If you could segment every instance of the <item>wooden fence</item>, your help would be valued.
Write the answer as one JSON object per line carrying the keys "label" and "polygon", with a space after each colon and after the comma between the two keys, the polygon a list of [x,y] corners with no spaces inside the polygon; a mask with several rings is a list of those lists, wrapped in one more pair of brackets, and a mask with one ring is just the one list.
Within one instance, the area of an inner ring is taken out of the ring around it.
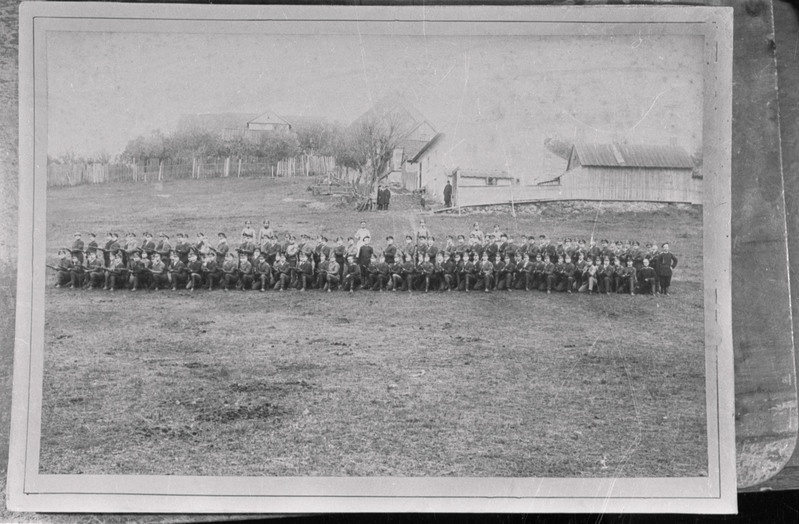
{"label": "wooden fence", "polygon": [[304,155],[294,158],[290,158],[273,163],[252,157],[181,158],[164,160],[152,159],[146,162],[136,162],[129,164],[76,163],[68,164],[47,164],[47,187],[69,186],[113,182],[142,182],[187,179],[237,177],[283,177],[324,175],[328,173],[337,173],[342,170],[337,166],[333,157],[322,157],[310,155]]}

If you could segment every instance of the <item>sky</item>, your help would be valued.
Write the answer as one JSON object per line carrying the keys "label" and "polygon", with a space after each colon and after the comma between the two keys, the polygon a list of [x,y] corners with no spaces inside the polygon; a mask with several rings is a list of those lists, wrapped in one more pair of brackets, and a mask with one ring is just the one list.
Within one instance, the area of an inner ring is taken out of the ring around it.
{"label": "sky", "polygon": [[88,157],[103,152],[113,155],[120,153],[130,139],[156,129],[166,132],[174,130],[181,115],[226,112],[256,113],[270,111],[285,115],[317,116],[348,124],[384,96],[398,92],[419,109],[437,129],[461,140],[495,144],[500,156],[537,155],[546,136],[561,136],[595,141],[620,140],[642,143],[678,143],[693,151],[701,148],[702,76],[702,37],[641,36],[436,36],[219,34],[92,32],[48,32],[47,46],[48,153],[56,156],[70,151]]}

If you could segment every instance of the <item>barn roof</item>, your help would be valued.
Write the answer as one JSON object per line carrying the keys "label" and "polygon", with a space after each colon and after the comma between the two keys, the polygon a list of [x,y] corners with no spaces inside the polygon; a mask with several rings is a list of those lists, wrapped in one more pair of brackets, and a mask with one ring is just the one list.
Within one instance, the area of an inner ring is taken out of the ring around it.
{"label": "barn roof", "polygon": [[410,162],[414,163],[419,161],[419,160],[443,135],[443,133],[437,133],[434,137],[429,140],[419,140],[407,139],[402,142],[405,149],[405,153]]}
{"label": "barn roof", "polygon": [[653,145],[609,144],[593,144],[577,142],[573,146],[567,170],[572,168],[575,157],[579,159],[580,165],[595,167],[628,167],[692,169],[694,166],[691,158],[685,150],[678,146]]}
{"label": "barn roof", "polygon": [[292,125],[287,120],[282,117],[271,111],[267,111],[247,122],[248,125],[253,123],[260,124],[267,124]]}

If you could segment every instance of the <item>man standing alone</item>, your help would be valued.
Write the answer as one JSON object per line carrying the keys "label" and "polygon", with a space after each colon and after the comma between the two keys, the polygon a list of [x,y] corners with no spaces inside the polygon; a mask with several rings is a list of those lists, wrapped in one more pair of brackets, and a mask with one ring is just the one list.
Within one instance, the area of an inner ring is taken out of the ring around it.
{"label": "man standing alone", "polygon": [[444,204],[446,208],[452,207],[452,185],[448,179],[443,192],[444,198]]}

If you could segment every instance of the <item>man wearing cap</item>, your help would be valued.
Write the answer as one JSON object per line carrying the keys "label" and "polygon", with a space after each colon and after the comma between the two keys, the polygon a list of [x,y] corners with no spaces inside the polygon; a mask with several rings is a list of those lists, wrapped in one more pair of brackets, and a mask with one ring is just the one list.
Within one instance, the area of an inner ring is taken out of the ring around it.
{"label": "man wearing cap", "polygon": [[151,289],[159,290],[160,288],[169,286],[169,276],[166,263],[162,260],[161,255],[156,251],[152,256],[152,263],[150,270],[152,277]]}
{"label": "man wearing cap", "polygon": [[168,282],[174,292],[179,286],[188,288],[189,274],[186,265],[180,259],[176,251],[172,251],[170,255],[170,261],[167,274]]}
{"label": "man wearing cap", "polygon": [[104,289],[114,291],[116,288],[118,282],[123,286],[127,279],[127,270],[123,259],[122,252],[118,251],[111,261],[111,265],[107,269],[104,278]]}
{"label": "man wearing cap", "polygon": [[192,249],[191,245],[188,240],[183,233],[178,233],[176,242],[175,246],[175,250],[178,255],[180,261],[187,265],[189,261],[189,254]]}
{"label": "man wearing cap", "polygon": [[98,244],[96,240],[96,235],[93,233],[89,233],[89,241],[87,245],[86,246],[86,253],[93,252],[97,253],[95,252],[99,249]]}
{"label": "man wearing cap", "polygon": [[202,264],[201,271],[205,275],[208,291],[213,290],[213,287],[216,282],[223,283],[223,279],[224,275],[222,271],[216,255],[209,252],[204,255],[204,260]]}
{"label": "man wearing cap", "polygon": [[347,262],[344,273],[344,290],[349,291],[350,295],[354,292],[355,286],[360,283],[360,275],[361,273],[360,268],[354,257],[350,255],[347,259]]}
{"label": "man wearing cap", "polygon": [[70,250],[72,256],[77,256],[79,262],[82,264],[84,260],[84,243],[81,239],[81,233],[76,231],[73,235],[73,241],[71,245]]}
{"label": "man wearing cap", "polygon": [[330,264],[327,257],[324,253],[320,253],[318,263],[316,264],[315,277],[315,287],[324,291],[328,289],[327,281],[328,271]]}
{"label": "man wearing cap", "polygon": [[187,270],[189,275],[189,279],[186,288],[192,291],[197,287],[202,287],[203,263],[198,258],[197,254],[194,250],[190,250],[188,254],[188,259]]}
{"label": "man wearing cap", "polygon": [[383,255],[387,264],[389,265],[394,264],[397,253],[397,248],[394,244],[394,240],[393,236],[386,236],[386,242],[387,244],[383,251]]}
{"label": "man wearing cap", "polygon": [[485,292],[490,292],[493,286],[494,264],[490,261],[488,253],[484,252],[481,260],[476,269],[479,279],[476,288],[483,287]]}
{"label": "man wearing cap", "polygon": [[[214,251],[217,258],[217,264],[223,264],[230,249],[225,233],[221,232],[218,235],[218,240],[217,245]],[[201,247],[197,245],[198,251],[202,254],[203,252]],[[202,236],[203,242],[205,237]],[[206,250],[207,253],[207,247]]]}
{"label": "man wearing cap", "polygon": [[313,286],[313,264],[311,260],[305,252],[301,252],[298,265],[298,286],[301,291],[305,291]]}
{"label": "man wearing cap", "polygon": [[287,261],[284,254],[280,253],[274,266],[275,278],[276,282],[274,288],[280,292],[290,285],[291,275],[291,267]]}
{"label": "man wearing cap", "polygon": [[50,268],[57,270],[56,277],[56,283],[55,287],[59,288],[70,283],[71,277],[70,273],[71,259],[69,252],[65,247],[58,250],[59,264],[56,266]]}
{"label": "man wearing cap", "polygon": [[167,234],[162,232],[159,236],[159,240],[156,246],[155,250],[160,256],[161,260],[166,263],[172,249],[172,247]]}
{"label": "man wearing cap", "polygon": [[638,279],[640,293],[645,294],[655,295],[657,287],[657,274],[654,269],[649,264],[649,259],[644,257],[641,268],[637,273],[637,281]]}
{"label": "man wearing cap", "polygon": [[131,258],[128,263],[129,287],[131,291],[136,291],[142,283],[143,278],[146,271],[146,266],[144,262],[141,258],[141,251],[134,251]]}
{"label": "man wearing cap", "polygon": [[238,264],[234,255],[232,252],[228,252],[226,256],[225,261],[222,266],[223,278],[223,291],[228,291],[231,285],[236,285],[238,282]]}
{"label": "man wearing cap", "polygon": [[[156,244],[153,240],[153,236],[149,232],[145,232],[143,236],[144,238],[141,248],[148,256],[151,256],[155,251]],[[112,237],[112,242],[108,246],[109,251],[113,242],[113,233],[108,234]]]}
{"label": "man wearing cap", "polygon": [[88,253],[85,271],[86,271],[85,282],[84,287],[91,289],[97,287],[104,281],[105,276],[104,271],[106,267],[102,258],[97,257],[96,252],[93,251]]}
{"label": "man wearing cap", "polygon": [[371,263],[374,250],[370,244],[370,236],[366,235],[362,240],[362,244],[359,249],[358,254],[357,261],[361,271],[360,277],[365,286],[368,280],[369,267]]}
{"label": "man wearing cap", "polygon": [[341,268],[336,256],[335,258],[331,258],[328,264],[325,288],[327,292],[331,292],[334,284],[338,290],[341,280]]}
{"label": "man wearing cap", "polygon": [[657,259],[657,264],[655,265],[658,276],[659,292],[665,295],[669,295],[669,291],[670,283],[672,278],[673,270],[676,266],[678,262],[677,258],[670,252],[670,247],[668,241],[662,244],[660,252],[655,258]]}
{"label": "man wearing cap", "polygon": [[238,271],[239,279],[236,285],[236,289],[243,291],[250,289],[253,289],[253,265],[250,261],[246,252],[240,252],[239,256]]}

